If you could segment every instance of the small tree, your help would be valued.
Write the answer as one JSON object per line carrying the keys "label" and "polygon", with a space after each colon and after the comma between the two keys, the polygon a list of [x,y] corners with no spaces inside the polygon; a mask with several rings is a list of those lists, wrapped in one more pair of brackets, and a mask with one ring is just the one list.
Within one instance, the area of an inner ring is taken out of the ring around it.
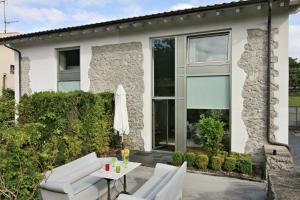
{"label": "small tree", "polygon": [[220,150],[222,146],[221,142],[224,134],[224,123],[218,119],[212,116],[206,117],[203,115],[201,115],[200,118],[198,125],[198,129],[197,133],[194,137],[196,143],[201,144],[202,144],[205,149],[206,149],[209,157],[216,156],[217,154]]}

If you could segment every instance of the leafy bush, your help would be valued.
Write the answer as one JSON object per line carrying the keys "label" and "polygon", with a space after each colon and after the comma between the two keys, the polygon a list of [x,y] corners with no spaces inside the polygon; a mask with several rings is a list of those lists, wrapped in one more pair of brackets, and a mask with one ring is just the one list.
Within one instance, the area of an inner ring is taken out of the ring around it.
{"label": "leafy bush", "polygon": [[219,156],[222,160],[222,165],[224,165],[225,161],[225,160],[228,156],[228,152],[226,151],[223,151],[219,152],[217,156]]}
{"label": "leafy bush", "polygon": [[236,167],[237,171],[243,174],[246,174],[251,175],[252,173],[252,162],[251,157],[243,155],[239,157],[236,162]]}
{"label": "leafy bush", "polygon": [[15,105],[14,94],[13,90],[9,89],[4,89],[6,90],[2,90],[2,95],[0,98],[0,126],[3,126],[8,124],[14,121],[15,113]]}
{"label": "leafy bush", "polygon": [[172,164],[176,166],[178,166],[182,165],[182,164],[184,161],[184,154],[178,151],[177,151],[173,153],[172,156]]}
{"label": "leafy bush", "polygon": [[211,168],[214,170],[221,170],[222,166],[222,158],[221,158],[218,156],[213,156],[211,159]]}
{"label": "leafy bush", "polygon": [[225,171],[231,171],[235,170],[236,166],[236,158],[232,157],[227,157],[225,160],[223,168]]}
{"label": "leafy bush", "polygon": [[0,130],[0,161],[0,199],[18,199],[22,200],[33,199],[37,199],[37,188],[39,180],[42,178],[42,172],[54,164],[49,160],[53,159],[50,155],[55,155],[55,151],[48,149],[49,145],[45,145],[40,141],[41,135],[41,129],[44,128],[42,124],[27,124],[22,127],[12,127]]}
{"label": "leafy bush", "polygon": [[194,138],[196,142],[202,144],[203,146],[207,151],[210,158],[216,155],[220,150],[222,146],[221,143],[224,133],[224,123],[218,119],[214,117],[206,117],[202,115],[201,114],[198,126],[198,130],[197,134],[195,134]]}
{"label": "leafy bush", "polygon": [[19,106],[19,125],[11,127],[4,126],[0,126],[0,199],[38,199],[37,190],[38,183],[42,178],[44,172],[58,166],[82,156],[90,152],[95,151],[100,154],[108,148],[110,134],[112,133],[112,103],[113,95],[109,93],[94,94],[77,91],[79,92],[64,93],[44,92],[36,93],[31,96],[22,96]]}
{"label": "leafy bush", "polygon": [[186,152],[184,155],[184,160],[187,161],[187,165],[188,167],[192,167],[194,163],[195,159],[195,154],[191,152]]}
{"label": "leafy bush", "polygon": [[236,158],[237,160],[240,156],[240,153],[234,152],[230,152],[229,156],[232,157]]}
{"label": "leafy bush", "polygon": [[5,89],[3,89],[2,92],[2,97],[4,97],[4,98],[13,100],[15,98],[15,94],[14,90],[13,90],[9,88]]}
{"label": "leafy bush", "polygon": [[195,167],[199,169],[207,169],[208,164],[209,160],[207,155],[201,154],[197,154],[199,155],[196,155],[194,163]]}

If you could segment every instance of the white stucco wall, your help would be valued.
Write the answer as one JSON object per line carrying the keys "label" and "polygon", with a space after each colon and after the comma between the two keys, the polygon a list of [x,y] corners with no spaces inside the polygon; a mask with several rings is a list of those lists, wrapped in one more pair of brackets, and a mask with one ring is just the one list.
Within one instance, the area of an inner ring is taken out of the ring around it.
{"label": "white stucco wall", "polygon": [[[81,71],[81,89],[85,91],[89,91],[89,85],[88,72],[91,59],[91,47],[109,44],[123,43],[137,41],[142,42],[144,59],[143,61],[145,90],[143,95],[144,103],[143,109],[144,113],[144,128],[142,132],[142,136],[144,140],[145,150],[149,151],[152,147],[152,132],[151,87],[151,54],[150,37],[170,36],[182,34],[212,31],[226,29],[231,29],[232,40],[231,79],[231,151],[244,152],[245,145],[248,137],[244,123],[242,119],[243,99],[241,95],[246,75],[242,69],[238,67],[238,62],[244,49],[244,46],[247,42],[247,29],[253,29],[260,28],[266,30],[267,24],[267,19],[266,10],[253,10],[247,10],[238,14],[233,11],[230,15],[216,16],[214,12],[201,19],[191,21],[175,22],[176,21],[158,25],[150,25],[143,28],[130,28],[130,30],[121,31],[114,31],[107,34],[103,34],[93,37],[83,37],[74,41],[58,41],[45,44],[42,43],[30,46],[18,46],[24,57],[29,57],[31,69],[30,70],[30,85],[32,92],[50,90],[57,91],[57,64],[56,49],[65,47],[80,46],[81,55],[80,59]],[[279,44],[279,48],[275,53],[280,55],[278,61],[275,66],[280,74],[276,81],[280,86],[280,90],[275,94],[279,99],[279,103],[275,108],[280,112],[275,122],[279,128],[276,132],[276,138],[281,142],[287,142],[288,134],[288,53],[288,48],[287,44],[288,38],[288,17],[286,13],[285,15],[277,15],[273,17],[274,23],[274,27],[279,27],[279,34],[275,37]],[[256,12],[255,17],[251,13]]]}

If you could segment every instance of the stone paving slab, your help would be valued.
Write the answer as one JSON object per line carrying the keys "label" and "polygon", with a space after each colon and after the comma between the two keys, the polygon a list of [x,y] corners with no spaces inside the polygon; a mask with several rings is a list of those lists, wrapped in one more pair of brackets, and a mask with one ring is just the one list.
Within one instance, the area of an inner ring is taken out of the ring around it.
{"label": "stone paving slab", "polygon": [[[185,184],[183,191],[183,200],[195,200],[199,199],[208,200],[219,200],[217,199],[226,200],[262,200],[266,199],[266,184],[259,182],[247,181],[233,178],[223,177],[219,177],[200,174],[187,173]],[[149,167],[141,166],[127,176],[127,183],[128,191],[133,192],[135,191],[152,176],[154,169]],[[118,190],[121,190],[122,186],[120,183],[117,183]]]}

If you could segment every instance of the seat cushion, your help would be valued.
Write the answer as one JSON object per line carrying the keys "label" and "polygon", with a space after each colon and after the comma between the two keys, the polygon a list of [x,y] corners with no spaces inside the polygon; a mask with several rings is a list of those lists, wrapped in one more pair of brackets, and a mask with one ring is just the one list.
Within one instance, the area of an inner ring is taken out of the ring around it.
{"label": "seat cushion", "polygon": [[99,181],[103,181],[107,182],[104,179],[94,176],[89,175],[73,183],[71,186],[73,190],[74,194],[75,194],[79,193],[95,184]]}

